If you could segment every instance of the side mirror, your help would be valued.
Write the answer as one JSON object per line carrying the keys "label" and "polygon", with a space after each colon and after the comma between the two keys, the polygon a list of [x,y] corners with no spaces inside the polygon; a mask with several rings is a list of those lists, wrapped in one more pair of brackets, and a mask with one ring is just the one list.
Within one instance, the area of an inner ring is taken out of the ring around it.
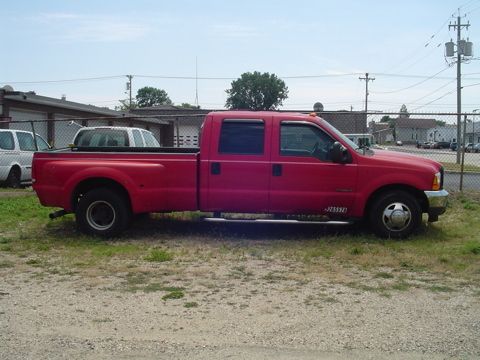
{"label": "side mirror", "polygon": [[347,148],[338,142],[334,142],[333,146],[332,147],[332,161],[335,163],[343,164],[351,162],[351,156]]}

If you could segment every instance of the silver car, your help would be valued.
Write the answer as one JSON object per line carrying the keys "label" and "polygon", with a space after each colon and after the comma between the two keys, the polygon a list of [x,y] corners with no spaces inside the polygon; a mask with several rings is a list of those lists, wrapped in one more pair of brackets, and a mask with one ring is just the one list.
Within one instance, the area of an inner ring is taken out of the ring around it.
{"label": "silver car", "polygon": [[36,133],[34,141],[33,132],[9,129],[0,129],[0,182],[5,183],[11,187],[18,188],[22,183],[31,181],[31,170],[33,154],[36,150],[45,150],[50,148],[46,141]]}

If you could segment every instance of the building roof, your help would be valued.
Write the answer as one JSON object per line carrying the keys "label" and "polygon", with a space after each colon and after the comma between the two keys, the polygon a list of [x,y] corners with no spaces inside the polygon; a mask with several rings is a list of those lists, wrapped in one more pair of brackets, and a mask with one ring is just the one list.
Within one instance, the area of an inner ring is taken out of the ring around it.
{"label": "building roof", "polygon": [[16,91],[10,92],[6,91],[4,95],[4,99],[27,103],[68,109],[78,111],[82,111],[96,114],[101,115],[118,117],[125,116],[125,112],[122,112],[96,106],[83,104],[66,100],[43,96],[38,95],[34,92],[20,92]]}
{"label": "building roof", "polygon": [[396,118],[395,121],[395,126],[398,128],[411,128],[424,129],[428,129],[436,127],[436,123],[435,119],[413,118],[409,118],[405,117],[403,118]]}

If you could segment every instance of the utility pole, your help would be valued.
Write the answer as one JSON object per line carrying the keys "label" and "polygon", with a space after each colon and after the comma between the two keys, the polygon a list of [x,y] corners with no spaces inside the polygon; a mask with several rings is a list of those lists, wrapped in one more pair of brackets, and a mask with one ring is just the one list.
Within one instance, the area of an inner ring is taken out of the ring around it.
{"label": "utility pole", "polygon": [[127,91],[129,91],[129,110],[132,110],[132,81],[133,75],[126,75],[128,79],[128,83],[127,81],[126,86]]}
{"label": "utility pole", "polygon": [[[460,145],[462,143],[461,138],[462,138],[461,123],[461,112],[462,108],[461,103],[461,70],[462,56],[472,56],[472,43],[461,39],[461,32],[462,28],[468,29],[470,25],[469,22],[466,24],[461,24],[461,17],[459,12],[457,18],[457,22],[453,24],[449,24],[449,30],[452,28],[457,31],[457,40],[456,44],[457,48],[456,54],[457,70],[457,154],[456,161],[458,165],[461,160],[461,155],[462,149]],[[447,51],[446,57],[450,56],[453,57],[453,43],[451,40],[449,43],[446,43]]]}
{"label": "utility pole", "polygon": [[365,80],[365,113],[367,113],[368,109],[368,96],[369,94],[368,89],[368,85],[369,81],[374,81],[375,79],[376,78],[371,78],[369,77],[369,73],[365,73],[365,77],[359,77],[360,80]]}
{"label": "utility pole", "polygon": [[364,132],[366,133],[366,126],[368,113],[368,96],[369,94],[368,89],[368,85],[369,81],[374,81],[375,79],[376,78],[371,78],[369,77],[369,73],[365,73],[365,77],[359,77],[360,80],[365,80],[365,117],[366,115],[365,122],[365,128]]}

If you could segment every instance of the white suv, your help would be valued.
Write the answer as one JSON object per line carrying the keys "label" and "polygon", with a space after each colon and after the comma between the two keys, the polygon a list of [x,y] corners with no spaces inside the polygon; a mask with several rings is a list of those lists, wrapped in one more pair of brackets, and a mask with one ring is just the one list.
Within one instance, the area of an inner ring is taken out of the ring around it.
{"label": "white suv", "polygon": [[[16,188],[20,187],[21,183],[31,181],[31,170],[33,153],[37,150],[32,132],[8,129],[0,129],[0,182],[5,182],[8,186]],[[36,133],[36,143],[39,150],[45,150],[50,148],[46,141]]]}
{"label": "white suv", "polygon": [[130,127],[119,127],[105,126],[103,127],[84,127],[78,130],[78,131],[74,137],[73,146],[82,147],[160,147],[159,143],[151,132],[145,129]]}

